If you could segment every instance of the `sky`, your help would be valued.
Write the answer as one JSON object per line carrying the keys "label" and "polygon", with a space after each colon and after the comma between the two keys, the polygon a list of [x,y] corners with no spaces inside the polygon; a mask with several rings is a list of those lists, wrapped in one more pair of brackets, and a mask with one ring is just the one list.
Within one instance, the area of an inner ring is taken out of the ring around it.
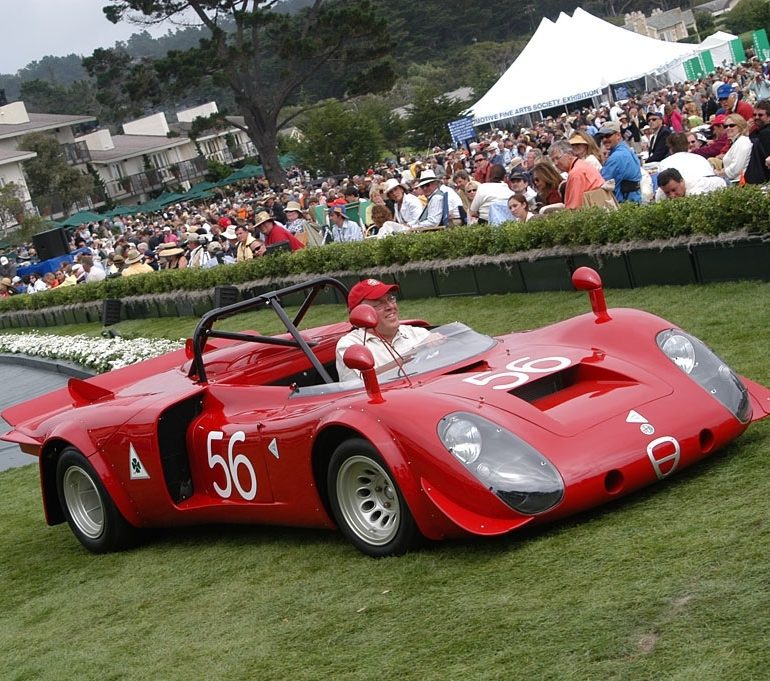
{"label": "sky", "polygon": [[[105,18],[101,8],[109,3],[105,0],[0,0],[0,9],[5,27],[0,45],[0,73],[14,74],[30,62],[39,60],[47,55],[62,56],[73,53],[87,57],[98,47],[112,47],[117,40],[127,40],[132,34],[142,31],[142,27],[124,22],[114,25]],[[170,23],[146,29],[155,37],[163,35],[170,29],[177,28]]]}

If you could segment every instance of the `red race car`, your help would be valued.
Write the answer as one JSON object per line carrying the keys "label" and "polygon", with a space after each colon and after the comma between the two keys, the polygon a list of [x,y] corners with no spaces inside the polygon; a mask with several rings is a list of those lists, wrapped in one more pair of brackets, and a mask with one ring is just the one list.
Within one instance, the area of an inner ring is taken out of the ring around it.
{"label": "red race car", "polygon": [[[651,314],[631,309],[607,310],[598,274],[583,267],[572,276],[576,287],[588,291],[593,312],[533,331],[489,338],[458,322],[434,328],[431,339],[385,372],[376,373],[369,349],[355,345],[345,353],[345,363],[362,377],[339,383],[335,367],[335,344],[352,326],[373,330],[378,314],[368,304],[355,307],[348,322],[300,330],[305,313],[324,289],[347,293],[341,282],[323,277],[212,311],[203,317],[185,349],[85,380],[71,379],[67,388],[8,409],[1,415],[14,428],[3,436],[39,458],[43,502],[49,525],[67,521],[79,541],[92,552],[114,551],[132,543],[142,528],[202,523],[259,523],[340,529],[357,548],[372,556],[400,555],[424,536],[433,540],[464,535],[497,535],[594,507],[670,476],[720,448],[770,412],[770,390],[738,376],[698,339]],[[265,307],[275,310],[287,332],[274,336],[216,330],[215,323],[224,317]],[[300,305],[292,320],[283,305],[291,301]]]}

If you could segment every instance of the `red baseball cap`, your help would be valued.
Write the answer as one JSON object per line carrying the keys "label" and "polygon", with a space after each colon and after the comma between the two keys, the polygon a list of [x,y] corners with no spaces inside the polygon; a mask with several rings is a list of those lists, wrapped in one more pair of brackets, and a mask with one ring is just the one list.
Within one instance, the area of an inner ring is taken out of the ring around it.
{"label": "red baseball cap", "polygon": [[350,289],[348,296],[348,309],[352,310],[361,303],[367,300],[376,300],[393,291],[399,291],[399,286],[395,284],[387,284],[375,279],[370,278],[359,282]]}
{"label": "red baseball cap", "polygon": [[710,126],[720,125],[724,125],[726,118],[724,114],[718,114],[713,117],[709,122]]}

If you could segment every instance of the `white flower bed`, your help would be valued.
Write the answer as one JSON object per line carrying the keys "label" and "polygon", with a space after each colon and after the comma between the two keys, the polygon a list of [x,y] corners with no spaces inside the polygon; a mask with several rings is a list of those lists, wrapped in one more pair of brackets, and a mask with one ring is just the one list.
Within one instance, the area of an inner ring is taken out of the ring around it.
{"label": "white flower bed", "polygon": [[21,354],[70,361],[100,373],[123,367],[147,359],[179,349],[184,346],[182,341],[174,341],[142,338],[136,339],[93,337],[83,335],[67,336],[44,335],[32,332],[23,334],[0,334],[0,352]]}

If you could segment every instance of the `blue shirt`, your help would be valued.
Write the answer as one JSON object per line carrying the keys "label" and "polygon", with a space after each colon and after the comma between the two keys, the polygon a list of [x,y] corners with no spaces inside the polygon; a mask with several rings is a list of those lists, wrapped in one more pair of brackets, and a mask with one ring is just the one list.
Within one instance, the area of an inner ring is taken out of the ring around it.
{"label": "blue shirt", "polygon": [[335,225],[332,229],[333,238],[335,242],[342,242],[361,241],[364,237],[362,229],[360,225],[350,220],[346,219],[340,227]]}
{"label": "blue shirt", "polygon": [[615,183],[614,193],[618,202],[629,201],[640,203],[642,198],[639,189],[624,196],[621,190],[621,182],[624,180],[639,183],[641,179],[641,168],[639,160],[635,153],[625,142],[619,142],[611,151],[601,170],[602,177],[607,180],[614,179]]}

